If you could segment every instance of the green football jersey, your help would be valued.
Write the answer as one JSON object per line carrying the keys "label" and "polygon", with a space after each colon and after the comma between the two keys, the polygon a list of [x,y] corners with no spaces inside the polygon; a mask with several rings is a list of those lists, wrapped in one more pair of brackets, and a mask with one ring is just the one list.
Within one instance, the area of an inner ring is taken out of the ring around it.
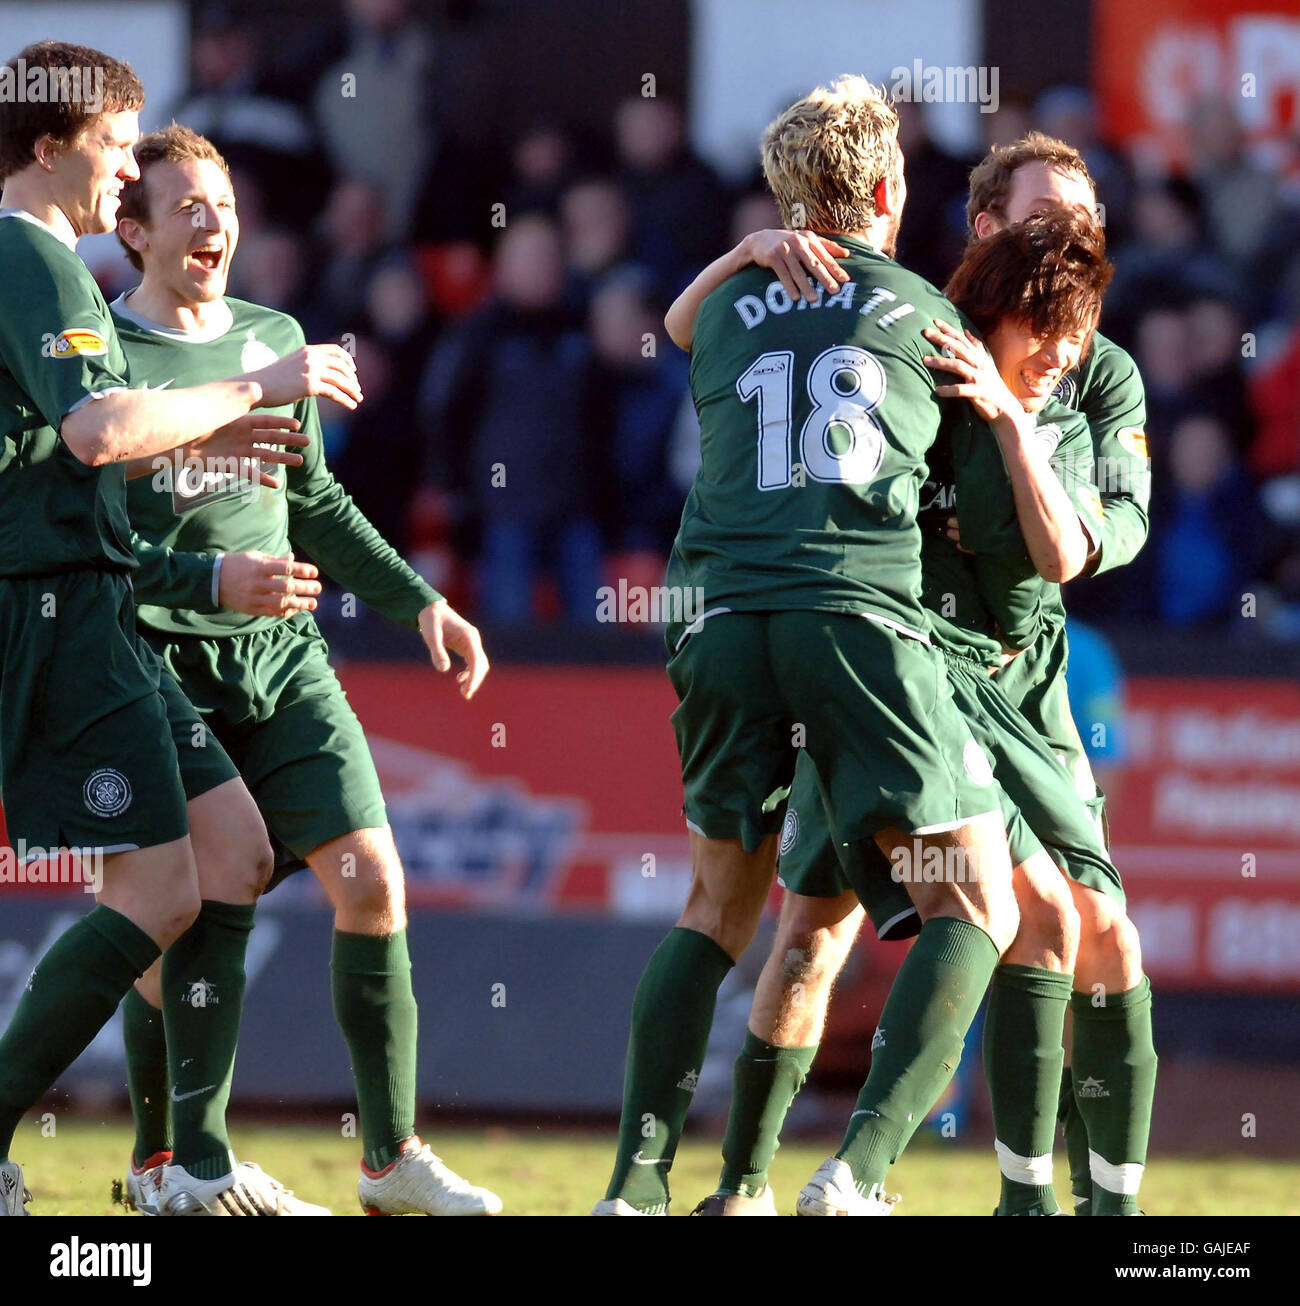
{"label": "green football jersey", "polygon": [[0,210],[0,511],[0,577],[34,576],[87,568],[134,568],[123,465],[87,466],[72,453],[59,434],[63,418],[86,402],[129,386],[127,365],[104,300],[88,269],[70,246],[46,224],[19,210]]}
{"label": "green football jersey", "polygon": [[1150,461],[1145,431],[1146,421],[1145,396],[1140,374],[1131,356],[1100,333],[1094,333],[1090,352],[1079,368],[1064,377],[1055,395],[1067,407],[1081,412],[1087,420],[1094,444],[1096,467],[1095,477],[1105,512],[1100,555],[1094,575],[1131,562],[1146,541],[1149,529]]}
{"label": "green football jersey", "polygon": [[921,600],[919,508],[928,452],[938,437],[964,420],[963,404],[935,396],[936,377],[921,360],[934,350],[921,334],[937,316],[964,325],[961,315],[934,287],[858,239],[837,237],[853,252],[841,262],[850,279],[834,294],[819,290],[815,301],[793,303],[770,271],[751,267],[732,277],[706,299],[696,318],[691,359],[691,386],[701,428],[701,466],[689,494],[668,569],[669,592],[686,595],[691,608],[742,610],[814,609],[867,614],[926,639],[929,625]]}
{"label": "green football jersey", "polygon": [[[1145,397],[1140,375],[1129,354],[1097,332],[1087,359],[1063,379],[1056,394],[1062,404],[1081,413],[1088,422],[1095,453],[1095,477],[1104,510],[1100,554],[1095,573],[1126,564],[1134,558],[1147,539],[1150,467],[1145,431]],[[998,675],[1005,691],[1044,735],[1065,748],[1073,734],[1073,724],[1063,718],[1065,695],[1063,689],[1053,693],[1053,684],[1064,679],[1068,658],[1064,607],[1058,587],[1054,605],[1045,608],[1043,630],[1030,654],[1015,659]]]}
{"label": "green football jersey", "polygon": [[[300,467],[274,469],[281,488],[272,490],[234,472],[204,469],[160,455],[152,474],[132,480],[129,487],[130,523],[136,534],[141,569],[135,581],[140,622],[165,633],[210,636],[263,629],[278,620],[219,609],[216,600],[216,557],[227,552],[259,551],[274,555],[307,552],[325,574],[386,616],[415,627],[419,611],[440,596],[417,575],[371,525],[327,469],[315,400],[305,399],[292,406],[263,410],[296,418],[310,439]],[[111,307],[135,386],[192,386],[257,370],[304,346],[304,334],[295,319],[275,310],[228,297],[213,329],[191,333],[155,324],[133,313],[124,295]]]}
{"label": "green football jersey", "polygon": [[[936,449],[921,516],[924,543],[922,552],[923,600],[931,615],[935,641],[943,650],[977,660],[991,668],[1000,667],[1003,645],[1022,650],[1039,638],[1060,605],[1060,586],[1041,578],[1029,557],[1018,520],[1010,478],[997,436],[972,413],[971,420],[954,432],[950,445]],[[1052,466],[1080,517],[1092,549],[1100,538],[1103,518],[1100,499],[1094,484],[1093,442],[1085,418],[1051,399],[1036,416],[1036,437],[1048,447]],[[955,514],[960,522],[961,548],[946,536],[947,519]]]}

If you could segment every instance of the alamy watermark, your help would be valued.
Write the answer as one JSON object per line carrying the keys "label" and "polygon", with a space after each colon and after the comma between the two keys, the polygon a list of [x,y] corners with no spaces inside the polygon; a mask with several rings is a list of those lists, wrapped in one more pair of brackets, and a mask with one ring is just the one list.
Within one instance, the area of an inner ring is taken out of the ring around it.
{"label": "alamy watermark", "polygon": [[13,66],[0,65],[0,103],[74,103],[83,105],[89,113],[99,114],[104,104],[104,68],[100,66],[29,66],[24,58],[18,58]]}
{"label": "alamy watermark", "polygon": [[926,65],[918,58],[909,66],[897,66],[890,70],[889,90],[892,100],[916,103],[978,103],[980,113],[996,113],[999,107],[999,68],[995,66],[950,66]]}
{"label": "alamy watermark", "polygon": [[704,589],[698,587],[629,585],[625,578],[620,578],[616,586],[602,586],[596,592],[596,620],[602,623],[644,624],[693,623],[705,613]]}
{"label": "alamy watermark", "polygon": [[80,884],[87,893],[98,894],[103,887],[103,848],[48,848],[32,845],[20,838],[13,847],[0,846],[0,885],[21,884],[46,886]]}

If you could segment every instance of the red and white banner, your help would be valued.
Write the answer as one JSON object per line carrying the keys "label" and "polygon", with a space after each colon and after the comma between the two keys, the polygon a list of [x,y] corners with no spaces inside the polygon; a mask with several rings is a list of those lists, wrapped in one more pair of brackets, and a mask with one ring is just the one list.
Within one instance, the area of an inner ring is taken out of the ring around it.
{"label": "red and white banner", "polygon": [[1188,144],[1184,130],[1190,109],[1199,101],[1216,98],[1232,105],[1249,144],[1284,153],[1286,139],[1300,129],[1300,10],[1294,0],[1096,0],[1094,7],[1094,87],[1108,138],[1134,147],[1147,158],[1185,164]]}
{"label": "red and white banner", "polygon": [[[412,906],[502,907],[521,912],[577,911],[671,920],[684,900],[690,867],[676,755],[669,720],[675,697],[658,668],[498,666],[472,704],[461,702],[449,682],[419,664],[343,664],[339,675],[368,732],[407,872]],[[1150,974],[1161,984],[1188,988],[1300,988],[1300,687],[1283,681],[1140,678],[1129,680],[1124,721],[1129,756],[1112,792],[1111,819],[1114,857],[1124,876]]]}

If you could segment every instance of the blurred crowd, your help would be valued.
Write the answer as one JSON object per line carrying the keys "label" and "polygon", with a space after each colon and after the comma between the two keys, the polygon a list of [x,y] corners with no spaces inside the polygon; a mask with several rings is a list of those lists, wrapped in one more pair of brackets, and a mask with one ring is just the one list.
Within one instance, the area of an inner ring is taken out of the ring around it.
{"label": "blurred crowd", "polygon": [[[635,94],[617,107],[606,138],[591,139],[556,121],[537,119],[501,157],[466,148],[456,130],[456,100],[430,102],[441,48],[405,0],[347,0],[338,15],[269,53],[269,32],[215,3],[196,11],[191,84],[175,118],[213,138],[232,165],[243,233],[229,292],[296,314],[311,340],[343,339],[354,348],[367,401],[355,415],[325,414],[329,461],[374,523],[456,603],[488,624],[595,621],[594,590],[604,583],[657,584],[698,459],[698,433],[687,389],[688,362],[662,331],[664,309],[699,268],[753,229],[780,224],[757,170],[740,185],[727,184],[691,150],[680,104]],[[1233,626],[1275,635],[1300,637],[1300,185],[1276,157],[1254,157],[1244,146],[1230,104],[1203,103],[1186,122],[1192,166],[1183,176],[1145,171],[1099,136],[1094,103],[1082,89],[1056,88],[1028,106],[1008,101],[981,121],[991,145],[1037,128],[1080,147],[1097,182],[1115,271],[1102,329],[1135,355],[1146,385],[1155,474],[1150,544],[1130,568],[1074,586],[1071,609],[1097,618],[1132,617],[1179,627]],[[898,258],[941,286],[961,255],[967,172],[976,159],[950,156],[929,138],[919,106],[899,106],[909,189]],[[349,76],[384,95],[348,95]]]}

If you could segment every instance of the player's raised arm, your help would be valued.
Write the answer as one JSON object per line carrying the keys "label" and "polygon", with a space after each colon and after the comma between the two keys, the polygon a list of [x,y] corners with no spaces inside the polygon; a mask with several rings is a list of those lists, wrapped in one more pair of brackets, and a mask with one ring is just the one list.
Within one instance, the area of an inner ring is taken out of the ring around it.
{"label": "player's raised arm", "polygon": [[1092,549],[1076,510],[1051,465],[1049,449],[1036,436],[1037,422],[1007,386],[984,345],[969,332],[961,332],[947,323],[938,321],[923,334],[942,353],[924,359],[931,368],[952,374],[960,380],[935,387],[938,396],[968,398],[978,415],[991,425],[999,441],[1011,481],[1019,521],[1030,558],[1041,576],[1060,584],[1080,574]]}
{"label": "player's raised arm", "polygon": [[730,277],[751,263],[774,271],[792,300],[804,299],[811,301],[824,290],[833,293],[849,278],[835,259],[848,256],[849,251],[834,241],[807,230],[768,229],[749,234],[736,247],[707,266],[677,298],[665,316],[665,327],[671,339],[682,350],[689,352],[693,338],[695,317],[707,296]]}

